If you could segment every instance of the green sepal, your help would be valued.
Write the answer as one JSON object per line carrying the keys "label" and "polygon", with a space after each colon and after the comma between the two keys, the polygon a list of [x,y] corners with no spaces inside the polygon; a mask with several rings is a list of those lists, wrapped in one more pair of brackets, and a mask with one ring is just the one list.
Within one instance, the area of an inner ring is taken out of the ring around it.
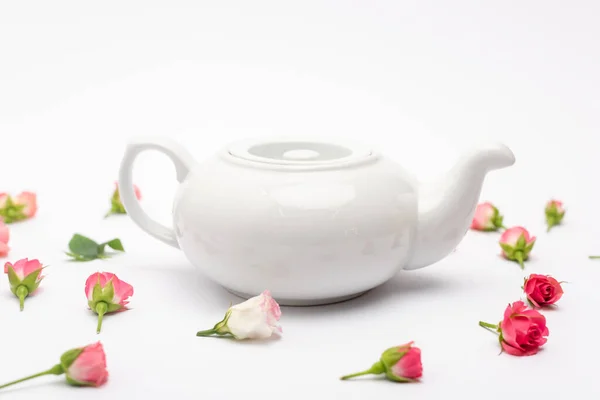
{"label": "green sepal", "polygon": [[515,247],[518,249],[524,249],[527,244],[526,240],[523,234],[521,234],[517,242]]}
{"label": "green sepal", "polygon": [[392,347],[385,350],[381,355],[380,360],[382,364],[385,368],[387,370],[397,363],[406,353],[406,351],[399,351],[398,347]]}
{"label": "green sepal", "polygon": [[504,341],[502,333],[500,326],[499,325],[498,330],[499,334],[498,339],[500,346],[501,350],[499,354],[502,354],[504,350],[502,346],[502,345]]}
{"label": "green sepal", "polygon": [[12,267],[8,267],[8,277],[11,288],[11,291],[15,294],[16,289],[21,283],[21,281],[17,275]]}
{"label": "green sepal", "polygon": [[113,213],[122,214],[126,214],[126,211],[121,201],[118,189],[113,193],[113,195],[111,199],[111,212]]}
{"label": "green sepal", "polygon": [[67,374],[65,377],[66,381],[69,385],[81,387],[90,387],[95,385],[93,383],[85,382],[81,382],[76,380],[72,378]]}
{"label": "green sepal", "polygon": [[68,245],[71,252],[80,256],[89,258],[93,258],[97,257],[99,251],[99,245],[94,241],[82,235],[78,234],[74,234]]}
{"label": "green sepal", "polygon": [[223,319],[219,322],[213,327],[216,333],[221,334],[231,333],[227,327],[227,323],[231,315],[231,309],[228,309]]}
{"label": "green sepal", "polygon": [[212,329],[204,330],[197,332],[196,336],[209,336],[215,334],[221,336],[225,335],[230,334],[237,339],[237,337],[230,332],[227,326],[228,320],[231,314],[231,306],[227,311],[223,319],[214,325]]}
{"label": "green sepal", "polygon": [[38,288],[41,281],[38,282],[37,280],[42,271],[39,269],[27,275],[21,282],[21,285],[25,286],[28,290],[30,294],[33,292]]}
{"label": "green sepal", "polygon": [[495,227],[495,231],[496,230],[499,228],[503,227],[503,216],[499,215],[496,215],[492,221]]}
{"label": "green sepal", "polygon": [[527,258],[529,254],[533,248],[535,243],[535,241],[532,241],[532,242],[526,245],[524,249],[524,252],[526,256]]}
{"label": "green sepal", "polygon": [[19,221],[27,219],[27,216],[23,212],[25,205],[23,204],[15,204],[11,196],[7,196],[7,198],[4,207],[0,211],[0,215],[4,223],[8,224]]}
{"label": "green sepal", "polygon": [[96,283],[94,287],[92,296],[94,304],[102,301],[108,304],[112,302],[114,297],[114,286],[111,278],[106,284],[103,288],[100,283]]}
{"label": "green sepal", "polygon": [[69,370],[68,369],[79,356],[82,352],[84,348],[76,348],[67,351],[61,355],[60,360],[60,364],[65,371]]}
{"label": "green sepal", "polygon": [[102,296],[102,287],[100,283],[99,284],[99,279],[98,277],[98,281],[93,288],[92,298],[94,302],[98,302],[100,297]]}
{"label": "green sepal", "polygon": [[499,243],[500,246],[504,251],[509,259],[514,254],[515,248],[514,249],[511,245],[503,243]]}
{"label": "green sepal", "polygon": [[124,307],[117,303],[109,303],[107,313],[110,313],[118,311],[122,309]]}
{"label": "green sepal", "polygon": [[403,383],[417,382],[417,380],[412,379],[398,376],[393,374],[394,373],[390,371],[392,370],[386,370],[385,373],[386,378],[392,381]]}

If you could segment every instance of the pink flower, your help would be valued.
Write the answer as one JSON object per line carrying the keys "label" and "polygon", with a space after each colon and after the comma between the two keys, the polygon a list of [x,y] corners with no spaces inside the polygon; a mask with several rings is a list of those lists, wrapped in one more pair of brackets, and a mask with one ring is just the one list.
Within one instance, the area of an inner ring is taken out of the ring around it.
{"label": "pink flower", "polygon": [[502,348],[508,353],[512,355],[521,356],[532,355],[537,353],[540,347],[544,345],[547,341],[545,337],[549,335],[549,331],[546,325],[546,321],[545,317],[535,310],[529,308],[521,301],[517,301],[507,307],[504,314],[504,319],[499,325],[501,332]]}
{"label": "pink flower", "polygon": [[386,378],[392,381],[399,382],[412,382],[418,380],[422,375],[423,369],[421,359],[421,350],[417,347],[413,347],[413,341],[406,344],[389,348],[382,353],[380,360],[372,365],[369,369],[344,376],[340,379],[345,380],[359,376],[371,374],[385,374]]}
{"label": "pink flower", "polygon": [[1,219],[0,220],[0,257],[4,257],[7,256],[9,251],[10,251],[10,247],[8,245],[10,234],[8,226],[3,223]]}
{"label": "pink flower", "polygon": [[535,243],[536,237],[534,236],[530,236],[529,232],[523,227],[517,226],[505,230],[500,237],[499,244],[502,249],[502,255],[509,260],[518,262],[522,269],[524,268],[524,261],[528,259],[531,251]]}
{"label": "pink flower", "polygon": [[270,337],[276,331],[281,333],[282,329],[278,324],[281,314],[279,304],[271,297],[269,290],[265,290],[259,295],[251,298],[242,303],[233,306],[228,309],[223,320],[219,322],[211,329],[198,332],[196,336],[224,335],[229,334],[236,339],[262,339]]}
{"label": "pink flower", "polygon": [[517,356],[527,356],[536,354],[539,350],[547,341],[546,337],[549,335],[545,317],[535,310],[528,308],[523,301],[518,301],[508,305],[505,311],[503,320],[497,325],[490,324],[480,321],[480,326],[490,329],[494,329],[499,335],[500,343],[503,350],[512,355]]}
{"label": "pink flower", "polygon": [[107,382],[109,374],[107,370],[106,357],[102,344],[99,342],[86,346],[82,349],[80,353],[70,366],[66,370],[67,381],[78,386],[89,386],[98,387]]}
{"label": "pink flower", "polygon": [[394,377],[398,379],[416,379],[421,377],[422,375],[421,350],[417,347],[412,347],[413,342],[409,342],[408,344],[400,346],[396,349],[399,353],[404,353],[396,363],[392,365],[390,369]]}
{"label": "pink flower", "polygon": [[503,216],[499,214],[498,210],[492,203],[486,202],[481,204],[477,205],[474,215],[472,223],[470,228],[473,230],[486,231],[495,231],[499,228],[504,228],[503,223]]}
{"label": "pink flower", "polygon": [[107,382],[109,374],[106,368],[106,358],[102,344],[98,342],[87,346],[70,349],[62,354],[60,358],[60,362],[51,368],[39,373],[35,374],[1,385],[0,389],[45,375],[59,375],[66,374],[66,382],[71,385],[76,386],[80,386],[99,387]]}
{"label": "pink flower", "polygon": [[550,231],[551,228],[561,223],[565,213],[565,210],[561,201],[555,200],[550,200],[547,204],[545,209],[545,213],[547,226],[547,231]]}
{"label": "pink flower", "polygon": [[25,191],[16,196],[14,201],[16,205],[20,205],[24,206],[22,209],[23,214],[28,218],[32,218],[36,214],[37,210],[37,197],[35,193]]}
{"label": "pink flower", "polygon": [[17,261],[14,265],[9,262],[5,263],[4,268],[4,273],[8,274],[11,291],[14,295],[18,297],[20,301],[20,306],[21,312],[24,308],[24,302],[25,298],[34,293],[37,289],[44,276],[41,275],[43,268],[42,264],[36,259],[30,260],[26,258]]}
{"label": "pink flower", "polygon": [[554,304],[563,296],[563,290],[560,283],[557,280],[550,276],[544,275],[532,274],[527,278],[525,278],[523,289],[526,295],[528,300],[533,306],[538,308]]}
{"label": "pink flower", "polygon": [[[126,211],[122,203],[120,196],[118,182],[114,182],[115,188],[113,194],[111,198],[111,208],[105,216],[105,218],[113,214],[126,214]],[[133,185],[134,192],[137,199],[141,201],[141,192],[139,188],[135,185]]]}
{"label": "pink flower", "polygon": [[97,333],[100,333],[104,314],[127,310],[128,301],[129,297],[133,295],[134,291],[133,286],[119,279],[115,274],[109,273],[94,273],[86,279],[85,291],[90,309],[98,315]]}
{"label": "pink flower", "polygon": [[7,224],[24,220],[33,217],[37,210],[36,193],[28,192],[23,192],[13,199],[10,195],[4,193],[0,193],[0,218]]}

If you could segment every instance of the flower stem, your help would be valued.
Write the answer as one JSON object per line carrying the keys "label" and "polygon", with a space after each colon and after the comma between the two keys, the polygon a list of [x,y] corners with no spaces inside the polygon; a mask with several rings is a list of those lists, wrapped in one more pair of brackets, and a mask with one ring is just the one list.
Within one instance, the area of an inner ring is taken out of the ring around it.
{"label": "flower stem", "polygon": [[24,301],[27,296],[28,296],[29,292],[29,291],[26,286],[22,285],[19,285],[16,290],[16,294],[19,299],[20,305],[20,311],[24,311]]}
{"label": "flower stem", "polygon": [[483,322],[484,321],[479,321],[479,325],[484,328],[489,330],[497,334],[498,327],[499,326],[494,324]]}
{"label": "flower stem", "polygon": [[59,364],[58,364],[46,371],[45,371],[32,375],[1,385],[0,384],[0,389],[19,383],[45,375],[60,375],[65,372],[64,371],[63,367]]}
{"label": "flower stem", "polygon": [[516,251],[514,257],[515,255],[516,260],[519,264],[522,270],[523,268],[524,270],[524,264],[523,253],[520,251]]}
{"label": "flower stem", "polygon": [[588,257],[590,258],[588,259],[600,259],[600,255],[592,255]]}
{"label": "flower stem", "polygon": [[102,324],[103,318],[108,309],[108,307],[106,303],[102,301],[96,304],[95,311],[98,315],[97,331],[98,335],[101,331]]}
{"label": "flower stem", "polygon": [[212,328],[214,329],[205,330],[197,332],[196,336],[203,337],[210,336],[218,333],[216,329]]}
{"label": "flower stem", "polygon": [[345,380],[360,376],[372,374],[380,374],[384,372],[385,370],[383,365],[380,360],[379,362],[374,363],[370,369],[359,372],[346,375],[341,377],[340,380]]}

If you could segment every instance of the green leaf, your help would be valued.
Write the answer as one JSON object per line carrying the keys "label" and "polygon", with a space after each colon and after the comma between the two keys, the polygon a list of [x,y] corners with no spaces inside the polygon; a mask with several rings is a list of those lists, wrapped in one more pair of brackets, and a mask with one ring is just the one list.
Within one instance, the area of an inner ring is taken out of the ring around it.
{"label": "green leaf", "polygon": [[115,250],[121,251],[125,251],[120,239],[116,238],[110,241],[103,243],[99,245],[99,254],[103,254],[106,245]]}
{"label": "green leaf", "polygon": [[72,238],[69,243],[69,248],[71,251],[71,253],[88,258],[93,258],[97,257],[99,251],[98,244],[94,241],[86,237],[79,234],[75,234]]}
{"label": "green leaf", "polygon": [[65,252],[65,254],[73,258],[75,262],[76,261],[81,262],[91,261],[95,259],[94,257],[90,257],[80,256],[80,255],[69,252]]}
{"label": "green leaf", "polygon": [[116,238],[106,243],[109,247],[115,250],[120,251],[125,251],[120,239]]}

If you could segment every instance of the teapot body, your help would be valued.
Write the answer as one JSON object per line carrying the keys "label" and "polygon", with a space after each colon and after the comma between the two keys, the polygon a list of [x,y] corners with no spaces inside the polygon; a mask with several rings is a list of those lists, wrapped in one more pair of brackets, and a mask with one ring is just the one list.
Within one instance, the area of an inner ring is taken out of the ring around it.
{"label": "teapot body", "polygon": [[412,177],[395,163],[373,152],[353,160],[347,157],[341,163],[297,160],[293,162],[261,162],[248,157],[239,157],[225,150],[206,161],[193,165],[178,190],[173,207],[173,226],[178,244],[192,264],[208,277],[237,295],[248,298],[268,289],[281,305],[309,305],[333,303],[357,296],[387,281],[402,268],[410,257],[417,226],[417,189]]}

